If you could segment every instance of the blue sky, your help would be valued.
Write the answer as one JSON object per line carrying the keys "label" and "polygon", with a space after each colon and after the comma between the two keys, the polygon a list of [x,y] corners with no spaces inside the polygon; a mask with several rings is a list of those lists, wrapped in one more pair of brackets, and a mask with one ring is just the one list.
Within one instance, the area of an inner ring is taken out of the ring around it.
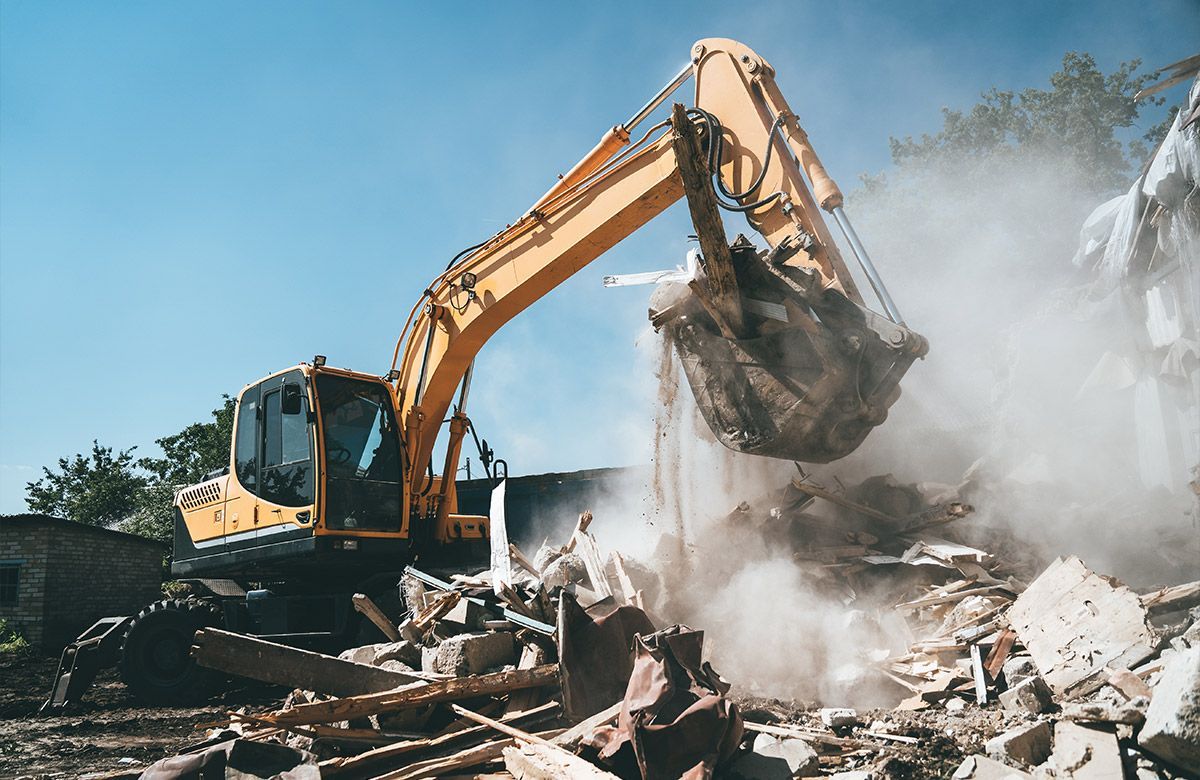
{"label": "blue sky", "polygon": [[[354,2],[55,3],[6,0],[0,8],[0,513],[23,509],[24,484],[59,457],[88,449],[91,441],[152,455],[154,439],[206,417],[221,398],[260,376],[322,352],[336,365],[383,373],[404,316],[429,279],[457,250],[489,235],[519,214],[611,126],[623,120],[682,66],[693,40],[713,35],[741,39],[774,63],[781,86],[833,175],[848,189],[860,173],[888,167],[887,137],[937,130],[941,106],[965,107],[988,87],[1043,86],[1067,50],[1090,51],[1105,70],[1136,56],[1157,67],[1194,53],[1200,36],[1200,4],[1195,0],[1079,3],[764,3],[418,4]],[[479,428],[520,473],[610,465],[647,459],[654,397],[636,339],[645,329],[646,288],[601,289],[602,274],[656,269],[681,262],[690,225],[678,207],[594,263],[501,332],[481,356],[471,410]]]}

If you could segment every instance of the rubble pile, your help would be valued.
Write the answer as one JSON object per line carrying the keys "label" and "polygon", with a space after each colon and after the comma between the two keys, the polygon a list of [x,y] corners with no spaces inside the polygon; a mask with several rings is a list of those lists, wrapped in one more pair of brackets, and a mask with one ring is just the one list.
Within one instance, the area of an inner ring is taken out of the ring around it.
{"label": "rubble pile", "polygon": [[[483,573],[444,575],[409,567],[402,585],[407,612],[398,625],[363,595],[354,604],[389,640],[348,650],[336,658],[208,628],[197,634],[193,654],[204,667],[297,688],[276,710],[234,712],[194,749],[150,767],[143,777],[260,776],[363,778],[488,777],[775,778],[830,776],[850,780],[901,777],[1007,778],[1175,778],[1200,771],[1200,581],[1140,595],[1071,557],[1060,558],[1025,583],[998,557],[954,539],[954,526],[973,512],[966,503],[878,478],[837,492],[798,479],[757,508],[744,503],[729,519],[791,540],[797,565],[817,567],[849,596],[846,605],[907,633],[890,648],[866,648],[865,664],[897,692],[894,709],[858,711],[831,701],[801,705],[741,696],[704,660],[704,633],[657,617],[670,603],[661,571],[600,550],[585,511],[563,546],[545,544],[531,556],[509,543]],[[879,594],[891,594],[883,616]]]}

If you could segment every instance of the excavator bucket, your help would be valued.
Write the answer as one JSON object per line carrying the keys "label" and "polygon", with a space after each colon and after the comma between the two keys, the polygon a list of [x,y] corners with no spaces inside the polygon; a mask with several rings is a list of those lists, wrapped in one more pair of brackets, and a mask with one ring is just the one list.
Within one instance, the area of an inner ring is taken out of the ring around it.
{"label": "excavator bucket", "polygon": [[925,338],[854,303],[835,289],[822,289],[814,272],[773,262],[741,237],[730,248],[741,292],[745,338],[731,338],[702,299],[702,286],[677,284],[660,285],[651,303],[651,321],[670,338],[703,418],[721,444],[739,452],[811,463],[826,463],[845,456],[859,446],[873,427],[881,425],[899,394],[899,382],[913,361],[927,352]]}

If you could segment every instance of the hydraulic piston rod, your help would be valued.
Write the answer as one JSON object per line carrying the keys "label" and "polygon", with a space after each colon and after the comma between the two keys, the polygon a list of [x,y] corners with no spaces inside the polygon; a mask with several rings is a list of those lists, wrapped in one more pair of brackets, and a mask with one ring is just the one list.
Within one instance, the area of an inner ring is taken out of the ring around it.
{"label": "hydraulic piston rod", "polygon": [[845,213],[843,208],[839,205],[831,210],[842,232],[854,253],[872,288],[876,294],[888,317],[898,325],[904,326],[905,322],[902,317],[886,288],[867,252]]}

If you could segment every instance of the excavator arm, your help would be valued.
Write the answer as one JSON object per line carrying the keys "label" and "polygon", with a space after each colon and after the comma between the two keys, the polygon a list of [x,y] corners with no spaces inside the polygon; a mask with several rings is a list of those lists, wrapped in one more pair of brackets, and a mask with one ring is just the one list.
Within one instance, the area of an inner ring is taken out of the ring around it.
{"label": "excavator arm", "polygon": [[[842,219],[842,194],[822,166],[797,119],[778,90],[771,66],[746,46],[728,39],[706,39],[694,45],[690,64],[629,121],[608,131],[598,145],[512,225],[455,258],[412,309],[396,346],[391,375],[401,426],[409,497],[430,490],[434,441],[450,412],[450,440],[439,491],[446,507],[467,422],[465,408],[473,361],[484,344],[502,326],[610,248],[686,195],[702,248],[704,274],[651,314],[656,326],[667,327],[708,424],[723,443],[747,452],[818,461],[843,455],[885,417],[900,376],[925,350],[925,340],[905,328],[863,251],[859,258],[889,314],[887,319],[866,309],[817,205]],[[677,106],[671,118],[633,137],[635,129],[690,76],[695,82],[694,109]],[[767,245],[762,252],[742,238],[728,246],[714,203],[742,214]],[[856,424],[830,436],[845,418]]]}

